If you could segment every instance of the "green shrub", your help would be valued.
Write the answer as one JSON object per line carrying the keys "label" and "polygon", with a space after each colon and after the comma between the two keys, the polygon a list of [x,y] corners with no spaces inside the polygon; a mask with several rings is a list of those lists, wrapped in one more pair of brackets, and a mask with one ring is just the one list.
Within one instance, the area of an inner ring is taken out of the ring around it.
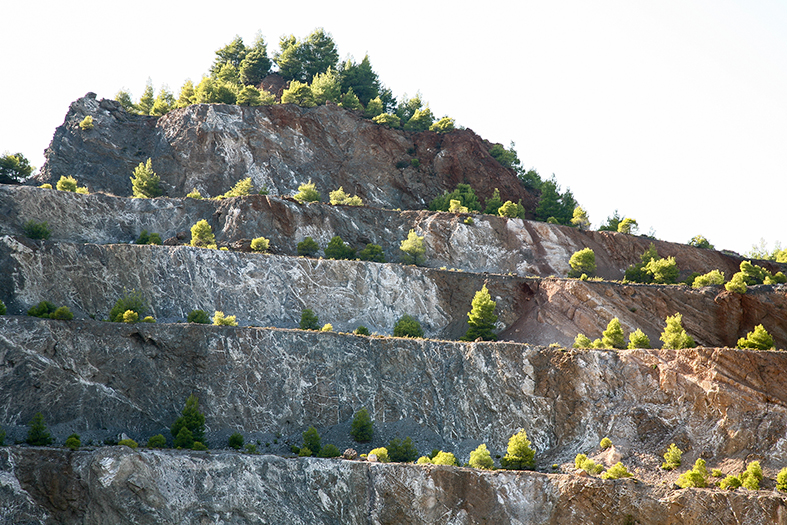
{"label": "green shrub", "polygon": [[318,244],[309,236],[302,241],[297,244],[297,254],[303,256],[312,256],[316,254],[319,249]]}
{"label": "green shrub", "polygon": [[232,448],[237,450],[241,449],[244,445],[244,438],[242,434],[235,432],[229,437],[228,442],[228,446]]}
{"label": "green shrub", "polygon": [[216,249],[216,240],[211,227],[205,219],[202,219],[195,224],[191,229],[191,240],[190,242],[191,246]]}
{"label": "green shrub", "polygon": [[0,446],[4,446],[4,443],[6,435],[6,431],[1,426],[0,429]]}
{"label": "green shrub", "polygon": [[383,113],[372,118],[373,122],[382,125],[392,128],[396,128],[400,127],[401,122],[399,116],[388,113]]}
{"label": "green shrub", "polygon": [[370,333],[368,329],[364,326],[363,325],[359,325],[353,332],[357,335],[363,335],[367,336],[371,334]]}
{"label": "green shrub", "polygon": [[78,184],[77,180],[71,176],[61,176],[56,185],[56,189],[60,191],[75,192],[77,188]]}
{"label": "green shrub", "polygon": [[218,197],[218,199],[229,198],[243,196],[247,196],[251,194],[253,190],[253,184],[250,177],[239,181],[229,191],[222,195]]}
{"label": "green shrub", "polygon": [[[0,302],[0,315],[5,315],[7,312],[7,308],[5,304],[1,299]],[[368,334],[369,333],[365,334],[368,335]]]}
{"label": "green shrub", "polygon": [[75,451],[81,447],[81,442],[80,437],[77,433],[73,433],[66,439],[65,443],[65,447]]}
{"label": "green shrub", "polygon": [[298,456],[301,457],[310,457],[314,455],[312,451],[307,447],[302,447],[299,449]]}
{"label": "green shrub", "polygon": [[583,249],[575,252],[571,257],[569,261],[571,268],[568,274],[568,277],[578,277],[583,274],[591,276],[596,272],[596,263],[594,251],[588,247]]}
{"label": "green shrub", "polygon": [[187,323],[208,324],[211,322],[208,313],[202,310],[197,309],[190,311],[187,317]]}
{"label": "green shrub", "polygon": [[139,317],[138,313],[132,310],[127,310],[123,315],[123,322],[126,323],[135,323],[138,321]]}
{"label": "green shrub", "polygon": [[164,194],[160,187],[160,178],[152,169],[152,160],[148,158],[146,164],[140,163],[134,171],[133,175],[130,179],[132,183],[132,196],[135,198],[154,198]]}
{"label": "green shrub", "polygon": [[350,434],[354,441],[361,443],[369,442],[372,439],[374,430],[371,418],[366,408],[363,408],[354,415],[351,425]]}
{"label": "green shrub", "polygon": [[724,490],[733,490],[740,487],[742,483],[739,477],[734,475],[728,475],[720,482],[719,487]]}
{"label": "green shrub", "polygon": [[449,211],[452,199],[460,202],[460,206],[467,208],[468,211],[481,211],[482,208],[479,200],[471,186],[467,184],[458,184],[455,190],[449,193],[445,193],[431,201],[427,208],[431,211]]}
{"label": "green shrub", "polygon": [[123,317],[126,311],[131,310],[137,313],[142,318],[145,314],[149,307],[141,292],[137,292],[133,288],[130,292],[124,288],[124,294],[116,302],[109,314],[109,320],[112,322],[123,322]]}
{"label": "green shrub", "polygon": [[317,330],[320,328],[318,316],[314,312],[313,310],[307,308],[302,311],[299,326],[300,329],[305,330]]}
{"label": "green shrub", "polygon": [[156,319],[151,316],[145,316],[141,321],[141,322],[146,323],[156,323]]}
{"label": "green shrub", "polygon": [[756,326],[752,332],[749,332],[745,338],[740,338],[737,342],[737,348],[746,349],[768,350],[774,348],[774,339],[764,328],[762,324]]}
{"label": "green shrub", "polygon": [[752,461],[747,467],[746,471],[740,474],[740,478],[743,487],[749,490],[759,490],[759,485],[763,478],[762,470],[759,461]]}
{"label": "green shrub", "polygon": [[328,332],[333,331],[333,327],[331,323],[326,323],[321,329],[322,332]]}
{"label": "green shrub", "polygon": [[51,232],[46,221],[40,223],[32,219],[25,222],[23,226],[23,232],[28,238],[36,240],[48,240],[51,236]]}
{"label": "green shrub", "polygon": [[704,459],[698,457],[692,469],[680,475],[675,483],[682,488],[688,488],[693,487],[702,488],[707,486],[706,478],[709,476],[706,467],[706,463]]}
{"label": "green shrub", "polygon": [[454,454],[449,452],[445,452],[441,450],[431,459],[431,463],[436,465],[460,466]]}
{"label": "green shrub", "polygon": [[682,326],[682,316],[679,312],[674,315],[666,317],[666,327],[659,338],[663,343],[663,349],[673,349],[694,348],[696,344],[691,336],[687,334],[686,330]]}
{"label": "green shrub", "polygon": [[631,477],[633,476],[624,465],[620,461],[614,465],[601,474],[601,479],[618,479],[626,477]]}
{"label": "green shrub", "polygon": [[638,224],[636,220],[631,218],[624,218],[618,225],[617,231],[621,233],[630,234],[636,234],[638,228]]}
{"label": "green shrub", "polygon": [[88,131],[93,129],[94,128],[94,124],[92,116],[88,115],[79,123],[79,127],[80,127],[82,131]]}
{"label": "green shrub", "polygon": [[470,226],[474,225],[474,221],[473,217],[468,217],[463,221],[465,225],[469,225]]}
{"label": "green shrub", "polygon": [[166,442],[166,438],[162,434],[158,434],[149,438],[147,444],[147,448],[165,448],[167,443]]}
{"label": "green shrub", "polygon": [[316,429],[310,426],[307,430],[303,432],[302,436],[304,445],[305,446],[301,448],[307,448],[312,451],[312,455],[316,455],[320,453],[321,447],[321,439]]}
{"label": "green shrub", "polygon": [[358,258],[361,260],[381,263],[385,263],[386,259],[382,249],[380,245],[368,243],[365,248],[358,253]]}
{"label": "green shrub", "polygon": [[27,434],[26,443],[32,446],[45,446],[49,445],[54,441],[46,426],[42,413],[36,413],[28,424],[29,429]]}
{"label": "green shrub", "polygon": [[431,458],[427,456],[420,456],[416,462],[416,464],[420,465],[423,464],[432,464]]}
{"label": "green shrub", "polygon": [[630,349],[648,349],[651,347],[649,338],[642,330],[638,328],[633,332],[629,336],[629,342],[627,348]]}
{"label": "green shrub", "polygon": [[191,192],[186,195],[187,198],[191,198],[193,199],[200,200],[203,198],[200,192],[195,188]]}
{"label": "green shrub", "polygon": [[534,467],[535,463],[534,459],[535,451],[531,448],[531,444],[524,429],[520,431],[512,435],[508,442],[507,453],[501,460],[501,467],[505,469],[516,470],[529,469]]}
{"label": "green shrub", "polygon": [[663,258],[657,260],[653,259],[645,265],[644,269],[653,276],[653,282],[660,284],[675,284],[679,275],[679,271],[674,257],[669,257],[665,259]]}
{"label": "green shrub", "polygon": [[590,459],[584,454],[578,454],[575,459],[575,468],[586,472],[591,475],[597,475],[601,473],[604,469],[603,465],[595,463],[594,461]]}
{"label": "green shrub", "polygon": [[448,211],[452,213],[468,213],[469,211],[467,207],[461,205],[461,203],[459,200],[455,200],[451,199],[449,205]]}
{"label": "green shrub", "polygon": [[207,446],[201,442],[199,441],[194,441],[191,446],[191,450],[199,451],[203,451],[207,450]]}
{"label": "green shrub", "polygon": [[328,444],[320,448],[321,449],[318,457],[325,458],[330,458],[339,457],[341,454],[339,450],[334,444]]}
{"label": "green shrub", "polygon": [[219,311],[215,311],[213,319],[213,325],[218,326],[239,326],[236,320],[236,316],[225,316],[223,312]]}
{"label": "green shrub", "polygon": [[403,252],[402,259],[407,264],[418,264],[423,262],[423,258],[425,253],[424,238],[423,236],[418,236],[412,228],[408,234],[407,239],[403,240],[400,245],[400,251]]}
{"label": "green shrub", "polygon": [[429,131],[432,131],[438,133],[447,133],[455,129],[455,120],[446,116],[447,117],[442,117],[439,121],[435,122],[429,127]]}
{"label": "green shrub", "polygon": [[[787,492],[787,466],[786,468],[781,469],[777,475],[776,480],[776,489],[783,492]],[[2,443],[0,440],[0,446]]]}
{"label": "green shrub", "polygon": [[667,470],[673,470],[681,465],[681,460],[682,452],[673,442],[663,456],[664,458],[664,462],[661,467],[662,469]]}
{"label": "green shrub", "polygon": [[711,474],[712,477],[724,477],[724,476],[723,472],[719,469],[712,469]]}
{"label": "green shrub", "polygon": [[377,461],[381,463],[387,463],[391,461],[388,454],[388,450],[384,447],[380,447],[371,450],[367,455],[367,457],[373,454],[377,456]]}
{"label": "green shrub", "polygon": [[747,290],[747,285],[741,272],[739,272],[734,274],[732,278],[729,282],[724,285],[726,290],[734,293],[745,294]]}
{"label": "green shrub", "polygon": [[133,449],[137,449],[138,447],[138,443],[132,439],[123,439],[118,442],[118,446],[125,446],[129,447]]}
{"label": "green shrub", "polygon": [[251,443],[247,443],[244,448],[244,452],[248,454],[255,455],[257,454],[257,447],[255,444]]}
{"label": "green shrub", "polygon": [[608,324],[606,329],[602,334],[602,343],[604,348],[609,348],[622,349],[626,348],[626,344],[624,334],[618,318],[613,318]]}
{"label": "green shrub", "polygon": [[[199,410],[199,400],[195,395],[191,394],[187,399],[181,416],[176,419],[170,430],[172,435],[176,439],[175,446],[179,448],[190,448],[194,441],[199,441],[204,443],[205,417]],[[180,435],[185,429],[186,433],[182,439]]]}
{"label": "green shrub", "polygon": [[62,306],[58,308],[50,315],[51,319],[60,320],[71,320],[75,317],[67,306]]}
{"label": "green shrub", "polygon": [[609,448],[613,445],[612,441],[607,437],[603,437],[605,438],[602,438],[599,445],[602,450],[605,450]]}
{"label": "green shrub", "polygon": [[573,348],[583,349],[592,348],[592,341],[585,335],[580,333],[576,337],[573,343]]}
{"label": "green shrub", "polygon": [[515,204],[511,201],[505,201],[499,208],[497,212],[500,217],[516,218],[525,219],[525,210],[521,203],[521,201]]}
{"label": "green shrub", "polygon": [[418,457],[417,449],[415,447],[410,437],[405,437],[404,441],[397,438],[392,438],[387,447],[388,456],[392,462],[398,462],[405,463],[414,462]]}
{"label": "green shrub", "polygon": [[141,244],[145,245],[149,244],[156,245],[162,245],[162,239],[158,233],[148,233],[148,231],[143,229],[139,236],[135,242],[137,244]]}
{"label": "green shrub", "polygon": [[335,205],[362,206],[363,204],[362,199],[356,195],[352,196],[348,195],[341,186],[338,190],[333,191],[329,193],[330,204]]}
{"label": "green shrub", "polygon": [[44,189],[53,189],[52,185],[49,183],[44,183],[39,186],[39,188]]}
{"label": "green shrub", "polygon": [[42,318],[50,318],[50,316],[56,309],[55,305],[48,301],[42,301],[35,306],[27,310],[27,315]]}
{"label": "green shrub", "polygon": [[709,249],[713,250],[714,248],[704,236],[700,235],[695,235],[688,243],[688,245],[691,246],[703,249]]}
{"label": "green shrub", "polygon": [[251,240],[251,249],[256,252],[264,252],[268,250],[270,243],[269,239],[263,237],[259,237]]}
{"label": "green shrub", "polygon": [[355,249],[344,243],[340,236],[334,236],[329,242],[324,251],[326,259],[347,260],[355,259]]}
{"label": "green shrub", "polygon": [[694,288],[700,288],[705,286],[716,285],[720,285],[724,284],[725,280],[724,273],[719,271],[720,270],[716,269],[705,274],[695,277],[691,286]]}
{"label": "green shrub", "polygon": [[292,197],[302,203],[305,202],[319,202],[321,197],[319,192],[316,189],[316,184],[309,180],[309,182],[298,187],[298,192]]}
{"label": "green shrub", "polygon": [[464,336],[460,339],[464,341],[474,341],[479,338],[486,341],[493,341],[498,338],[493,332],[498,316],[494,313],[496,306],[496,302],[491,300],[491,297],[485,284],[475,294],[471,304],[471,310],[468,314],[468,329]]}
{"label": "green shrub", "polygon": [[477,448],[471,451],[469,459],[469,466],[477,469],[494,470],[494,462],[485,444],[480,444]]}
{"label": "green shrub", "polygon": [[423,338],[424,333],[420,323],[416,319],[409,315],[403,315],[395,324],[393,332],[394,337],[404,337]]}

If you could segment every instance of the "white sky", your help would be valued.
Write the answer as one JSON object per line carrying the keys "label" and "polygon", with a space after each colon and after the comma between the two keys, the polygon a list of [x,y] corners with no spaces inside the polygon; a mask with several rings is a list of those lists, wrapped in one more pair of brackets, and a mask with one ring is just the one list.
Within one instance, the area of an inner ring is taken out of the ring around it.
{"label": "white sky", "polygon": [[718,248],[746,252],[761,239],[787,244],[784,215],[787,190],[787,2],[782,0],[557,1],[436,1],[256,2],[227,0],[204,7],[198,2],[142,0],[112,8],[106,0],[3,2],[0,38],[0,152],[23,152],[37,168],[43,164],[43,152],[72,101],[90,91],[111,99],[123,87],[138,99],[149,76],[157,90],[165,83],[176,95],[186,78],[197,81],[207,72],[217,50],[239,35],[250,45],[259,30],[266,39],[270,56],[285,33],[302,38],[321,26],[333,35],[342,58],[369,54],[373,68],[397,97],[420,91],[437,117],[448,115],[492,142],[514,143],[525,167],[535,167],[545,179],[554,173],[564,189],[569,186],[596,226],[616,210],[638,220],[643,234],[652,228],[659,239],[685,243],[695,234],[703,234]]}

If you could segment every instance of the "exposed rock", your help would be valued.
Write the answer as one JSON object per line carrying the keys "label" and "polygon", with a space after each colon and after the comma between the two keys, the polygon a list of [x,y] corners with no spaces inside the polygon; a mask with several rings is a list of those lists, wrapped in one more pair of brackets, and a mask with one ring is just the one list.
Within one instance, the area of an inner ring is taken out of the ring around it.
{"label": "exposed rock", "polygon": [[[375,524],[493,523],[504,525],[584,523],[590,525],[637,523],[643,525],[715,524],[766,525],[786,523],[787,500],[773,491],[721,491],[717,489],[662,490],[633,480],[606,481],[569,475],[551,475],[528,472],[489,472],[458,468],[307,459],[284,459],[272,456],[139,451],[116,447],[74,453],[13,448],[0,450],[0,505],[6,518],[15,523],[54,523],[91,525],[109,523],[168,524],[204,523]],[[63,467],[58,470],[49,469],[28,475],[40,467],[44,454]],[[61,487],[69,487],[69,499],[64,500]]]}
{"label": "exposed rock", "polygon": [[[122,196],[131,195],[130,178],[135,167],[150,157],[155,172],[161,177],[165,196],[181,197],[195,188],[205,196],[222,195],[241,179],[250,177],[257,188],[267,187],[274,194],[293,195],[301,184],[313,179],[326,200],[329,192],[342,187],[349,193],[359,195],[365,203],[388,208],[422,209],[432,199],[464,182],[471,184],[480,196],[487,199],[497,187],[506,200],[521,200],[528,210],[534,209],[535,201],[510,170],[500,165],[488,152],[491,146],[469,130],[459,130],[446,134],[406,132],[375,124],[335,105],[304,108],[289,104],[259,107],[246,107],[217,104],[199,104],[172,111],[159,118],[128,115],[116,101],[106,100],[97,101],[94,94],[89,94],[71,104],[63,125],[58,128],[46,154],[47,160],[36,180],[37,184],[48,182],[54,185],[62,175],[74,176],[92,192],[103,191]],[[94,118],[94,129],[86,132],[77,125],[88,114]],[[411,158],[419,158],[420,165],[417,169],[409,165]],[[407,163],[408,167],[397,169],[397,162]]]}

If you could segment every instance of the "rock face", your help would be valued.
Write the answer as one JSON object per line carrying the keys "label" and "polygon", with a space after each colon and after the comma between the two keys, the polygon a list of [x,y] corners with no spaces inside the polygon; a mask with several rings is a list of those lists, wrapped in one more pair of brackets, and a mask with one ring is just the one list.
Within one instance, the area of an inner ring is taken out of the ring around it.
{"label": "rock face", "polygon": [[[135,167],[151,157],[154,170],[161,178],[165,196],[181,197],[195,188],[205,196],[225,194],[238,180],[250,177],[257,188],[267,187],[273,194],[294,195],[299,185],[312,179],[327,201],[328,193],[342,186],[349,193],[358,195],[368,204],[389,208],[424,209],[431,199],[455,188],[458,183],[468,183],[484,198],[491,197],[494,188],[499,188],[502,198],[516,202],[521,199],[527,210],[534,209],[535,201],[511,173],[487,153],[491,146],[469,130],[460,130],[447,134],[429,132],[415,133],[389,129],[334,105],[304,108],[289,104],[260,107],[245,107],[216,104],[202,104],[172,111],[160,118],[128,115],[116,101],[99,100],[91,93],[73,103],[46,153],[47,161],[36,181],[54,184],[64,175],[74,176],[92,192],[103,191],[126,197],[131,194],[130,178]],[[77,124],[89,114],[94,120],[94,129],[84,133]],[[418,159],[420,166],[412,167],[411,159]]]}
{"label": "rock face", "polygon": [[[608,481],[564,475],[500,472],[493,473],[446,467],[428,467],[335,460],[298,459],[230,454],[135,452],[122,446],[74,453],[40,450],[0,450],[1,475],[0,507],[9,523],[103,524],[107,523],[176,524],[206,523],[375,524],[492,523],[506,525],[583,523],[590,525],[613,523],[638,523],[643,525],[716,524],[784,524],[787,507],[783,498],[773,493],[728,492],[715,490],[660,491],[632,480]],[[40,469],[41,456],[46,456],[50,468]]]}

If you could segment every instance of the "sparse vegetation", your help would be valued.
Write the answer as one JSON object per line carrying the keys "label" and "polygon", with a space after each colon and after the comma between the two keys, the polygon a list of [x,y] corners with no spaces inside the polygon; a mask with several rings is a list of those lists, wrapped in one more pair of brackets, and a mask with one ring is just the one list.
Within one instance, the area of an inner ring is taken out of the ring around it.
{"label": "sparse vegetation", "polygon": [[605,438],[602,438],[599,445],[601,449],[601,450],[605,450],[613,446],[613,445],[612,441],[607,437],[603,437]]}
{"label": "sparse vegetation", "polygon": [[358,258],[361,260],[381,263],[385,263],[386,259],[382,249],[380,245],[368,243],[365,248],[358,253]]}
{"label": "sparse vegetation", "polygon": [[604,466],[596,463],[592,460],[588,458],[586,454],[578,454],[575,459],[575,468],[586,472],[591,475],[598,475],[604,470]]}
{"label": "sparse vegetation", "polygon": [[314,427],[310,426],[307,430],[302,433],[303,443],[303,447],[301,447],[301,453],[305,448],[311,452],[310,456],[315,456],[319,454],[321,449],[321,439],[318,432]]}
{"label": "sparse vegetation", "polygon": [[233,449],[240,450],[244,445],[244,438],[242,434],[236,432],[231,434],[228,440],[228,446]]}
{"label": "sparse vegetation", "polygon": [[132,439],[128,438],[130,439],[123,439],[118,442],[118,446],[126,446],[133,449],[137,449],[138,447],[138,443]]}
{"label": "sparse vegetation", "polygon": [[492,300],[486,285],[483,285],[481,290],[476,293],[472,301],[472,306],[471,310],[468,314],[468,330],[461,339],[464,341],[474,341],[478,339],[489,341],[493,341],[498,338],[493,332],[498,316],[494,313],[496,306],[496,302]]}
{"label": "sparse vegetation", "polygon": [[32,219],[25,222],[23,226],[23,231],[26,237],[35,240],[47,240],[52,236],[47,222],[38,222]]}
{"label": "sparse vegetation", "polygon": [[706,467],[706,463],[704,459],[698,457],[692,469],[680,475],[675,483],[682,488],[687,488],[691,487],[702,488],[707,486],[707,481],[708,473]]}
{"label": "sparse vegetation", "polygon": [[175,448],[192,448],[196,441],[204,445],[205,417],[199,410],[199,399],[192,393],[187,399],[181,416],[177,418],[170,429],[171,433],[175,440]]}
{"label": "sparse vegetation", "polygon": [[477,448],[471,451],[469,459],[469,466],[474,468],[488,470],[494,470],[494,462],[485,444],[480,444]]}
{"label": "sparse vegetation", "polygon": [[137,244],[143,244],[162,245],[162,239],[158,233],[149,233],[144,228],[135,242]]}
{"label": "sparse vegetation", "polygon": [[337,190],[333,191],[329,193],[330,204],[335,205],[362,206],[363,204],[361,198],[356,195],[351,196],[344,191],[342,186]]}
{"label": "sparse vegetation", "polygon": [[647,349],[651,348],[650,339],[642,330],[638,328],[634,332],[630,333],[629,338],[629,342],[627,346],[628,349]]}
{"label": "sparse vegetation", "polygon": [[691,286],[694,288],[700,288],[705,286],[716,285],[720,285],[724,284],[725,280],[724,273],[719,271],[720,270],[716,269],[705,274],[701,275],[695,277]]}
{"label": "sparse vegetation", "polygon": [[410,463],[416,461],[418,457],[418,453],[410,437],[405,437],[403,441],[398,438],[392,438],[387,447],[387,452],[391,462]]}
{"label": "sparse vegetation", "polygon": [[389,457],[387,448],[383,447],[379,447],[371,450],[367,455],[367,457],[373,455],[377,456],[377,461],[383,463],[387,463],[391,461]]}
{"label": "sparse vegetation", "polygon": [[166,439],[161,433],[156,435],[152,436],[148,439],[147,444],[146,443],[147,448],[166,448],[167,442],[166,444]]}
{"label": "sparse vegetation", "polygon": [[79,435],[75,433],[71,433],[73,434],[69,435],[65,442],[65,447],[74,450],[78,450],[81,446],[81,440]]}
{"label": "sparse vegetation", "polygon": [[355,259],[356,250],[343,242],[340,236],[336,235],[330,240],[324,251],[326,258],[338,260],[350,260]]}
{"label": "sparse vegetation", "polygon": [[622,349],[626,348],[625,337],[618,318],[613,318],[608,324],[606,330],[603,331],[602,336],[602,344],[604,348],[609,348]]}

